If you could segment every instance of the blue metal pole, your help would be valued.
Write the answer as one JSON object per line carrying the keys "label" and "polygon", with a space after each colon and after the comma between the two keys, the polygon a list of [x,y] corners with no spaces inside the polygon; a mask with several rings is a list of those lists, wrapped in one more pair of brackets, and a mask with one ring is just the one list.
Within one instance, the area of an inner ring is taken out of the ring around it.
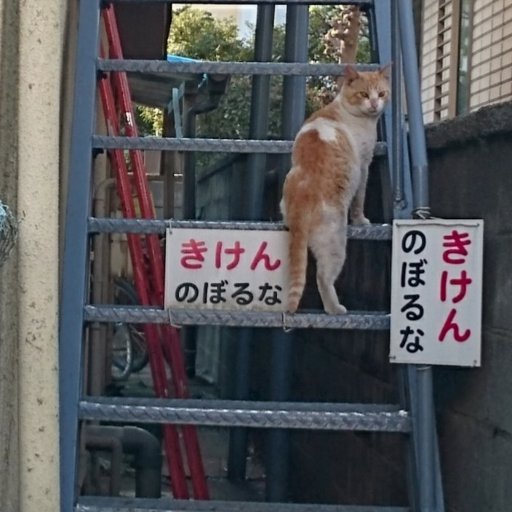
{"label": "blue metal pole", "polygon": [[399,25],[403,62],[404,79],[406,84],[406,95],[408,112],[410,145],[413,179],[414,208],[416,212],[429,212],[429,196],[427,155],[420,90],[419,71],[415,40],[413,9],[411,0],[396,0],[398,4]]}
{"label": "blue metal pole", "polygon": [[[267,463],[266,496],[267,501],[282,502],[288,498],[289,463],[289,433],[284,430],[271,430],[268,435],[267,448]],[[290,399],[291,380],[291,362],[293,335],[280,330],[273,330],[272,335],[272,357],[270,398],[274,401],[284,401]],[[287,10],[286,21],[285,62],[308,62],[308,38],[309,10],[307,5],[288,5]],[[283,124],[282,131],[284,139],[293,139],[304,121],[306,98],[306,77],[291,77],[287,76],[284,80],[283,89]],[[283,160],[283,166],[280,173],[280,189],[289,166],[290,162],[289,157]]]}
{"label": "blue metal pole", "polygon": [[[267,156],[262,152],[249,155],[247,168],[242,191],[243,196],[252,198],[246,206],[245,216],[247,220],[260,220],[263,214],[264,208],[263,200],[264,196],[265,172]],[[250,123],[250,138],[255,139],[264,139],[268,138],[270,95],[270,76],[254,75],[252,82],[251,112]],[[255,61],[268,62],[272,60],[273,32],[275,5],[259,5],[255,37]]]}
{"label": "blue metal pole", "polygon": [[[396,0],[398,8],[398,15],[403,61],[403,66],[409,122],[410,149],[412,165],[414,208],[414,213],[420,218],[428,216],[430,211],[429,204],[428,173],[427,155],[421,101],[418,63],[415,40],[413,9],[411,0]],[[436,505],[436,485],[435,470],[436,466],[435,447],[435,419],[434,415],[432,370],[431,366],[419,366],[417,370],[417,415],[416,428],[417,443],[419,492],[419,504],[421,512],[434,512]]]}
{"label": "blue metal pole", "polygon": [[[306,77],[300,76],[285,76],[283,86],[283,111],[282,116],[283,122],[282,127],[283,139],[293,139],[304,121],[306,98]],[[309,16],[308,5],[289,5],[287,8],[285,46],[285,62],[308,62],[308,34]],[[283,165],[280,171],[280,186],[282,186],[285,176],[289,169],[290,157],[286,156],[283,160]]]}
{"label": "blue metal pole", "polygon": [[418,399],[417,412],[417,426],[418,462],[419,494],[420,512],[435,512],[435,455],[434,442],[435,438],[434,423],[433,385],[432,376],[432,368],[429,366],[420,366],[417,370]]}
{"label": "blue metal pole", "polygon": [[[248,158],[247,168],[242,180],[242,196],[251,199],[243,204],[238,216],[245,220],[261,220],[264,208],[263,204],[266,162],[266,154],[251,154]],[[270,92],[270,76],[254,75],[252,82],[251,112],[250,123],[250,139],[265,139],[268,135]],[[234,388],[234,399],[248,399],[250,388],[250,377],[251,345],[253,334],[252,329],[239,329],[236,344],[236,360]],[[255,61],[267,62],[272,60],[273,30],[275,11],[275,5],[259,5],[257,13],[257,21],[255,35]],[[248,434],[247,429],[233,428],[230,433],[228,456],[228,479],[238,481],[245,479]]]}
{"label": "blue metal pole", "polygon": [[74,509],[77,470],[78,466],[78,408],[83,370],[84,306],[88,289],[88,254],[89,250],[87,222],[91,207],[91,182],[92,156],[91,137],[94,132],[96,84],[96,59],[98,54],[99,32],[100,0],[81,0],[79,8],[79,18],[73,115],[68,188],[59,332],[60,436],[60,462],[61,512],[68,512]]}
{"label": "blue metal pole", "polygon": [[392,114],[392,137],[393,143],[392,147],[393,191],[393,207],[395,211],[401,211],[404,206],[404,168],[402,160],[402,87],[402,68],[400,46],[400,37],[398,27],[398,3],[392,2],[391,25],[392,57],[393,66],[392,67],[392,100],[391,104]]}

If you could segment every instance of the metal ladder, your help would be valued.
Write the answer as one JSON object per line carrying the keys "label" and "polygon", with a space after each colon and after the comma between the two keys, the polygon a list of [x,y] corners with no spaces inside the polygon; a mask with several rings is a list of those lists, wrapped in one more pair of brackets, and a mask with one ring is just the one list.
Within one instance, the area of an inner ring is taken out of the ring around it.
{"label": "metal ladder", "polygon": [[[144,328],[152,375],[156,396],[163,398],[175,397],[188,398],[186,376],[179,335],[176,329],[169,325],[145,324]],[[163,430],[165,451],[172,484],[173,495],[186,500],[189,496],[179,435],[181,429],[183,442],[193,484],[193,497],[200,499],[208,499],[208,492],[196,429],[189,426],[177,427],[173,425],[165,425]],[[163,307],[164,268],[158,234],[148,234],[144,237],[132,234],[128,238],[128,245],[134,273],[135,286],[142,305]],[[136,218],[136,207],[132,191],[134,188],[142,219],[155,219],[154,208],[142,152],[134,148],[128,153],[135,184],[133,188],[123,150],[114,149],[108,152],[115,176],[124,218]],[[123,129],[128,137],[138,136],[133,107],[126,72],[108,74],[104,73],[98,81],[98,86],[109,135],[120,136]],[[119,33],[114,10],[112,4],[102,7],[102,17],[108,43],[108,53],[101,48],[100,55],[118,59],[123,57]],[[169,389],[165,365],[166,360],[170,366],[173,389]]]}
{"label": "metal ladder", "polygon": [[[83,346],[86,326],[93,322],[122,322],[169,325],[169,313],[149,301],[142,307],[130,308],[87,304],[88,287],[89,239],[97,233],[118,232],[143,235],[164,233],[168,222],[149,219],[100,219],[91,217],[91,173],[94,150],[160,150],[244,152],[251,154],[248,172],[256,187],[261,186],[261,178],[256,175],[260,155],[290,153],[292,137],[302,122],[301,91],[304,76],[339,74],[340,65],[306,64],[305,45],[289,46],[286,63],[266,63],[262,52],[254,63],[135,61],[98,58],[102,0],[80,0],[76,79],[64,259],[60,332],[61,510],[82,512],[163,510],[184,511],[219,510],[358,512],[382,511],[387,512],[440,512],[444,510],[435,432],[432,395],[432,373],[429,367],[409,367],[403,373],[403,405],[347,404],[268,402],[192,400],[182,396],[172,399],[162,394],[156,399],[127,399],[83,396],[82,389]],[[277,433],[283,429],[343,430],[404,433],[411,438],[411,507],[388,507],[348,505],[315,505],[264,503],[77,497],[76,488],[80,420],[111,421],[135,421],[142,423],[268,428]],[[143,138],[95,135],[96,92],[98,72],[120,71],[194,73],[241,73],[259,76],[285,75],[290,101],[285,106],[285,141],[258,141],[265,123],[254,121],[251,132],[256,139],[240,140]],[[411,0],[352,0],[346,4],[358,4],[367,11],[375,55],[381,63],[393,60],[393,107],[385,119],[386,144],[378,147],[387,151],[393,194],[394,216],[428,216],[428,176],[414,38]],[[171,318],[178,325],[219,325],[247,328],[254,327],[283,328],[283,318],[280,314],[248,312],[175,311]],[[330,316],[318,313],[300,313],[286,318],[286,327],[300,329],[362,329],[385,330],[389,328],[389,314],[364,313]],[[307,27],[307,2],[302,0],[244,1],[258,5],[269,14],[276,4],[288,4],[288,20],[292,35]],[[175,226],[276,229],[268,223],[257,222],[258,210],[247,212],[248,222],[226,223],[189,221],[173,222]],[[349,237],[361,239],[390,240],[390,226],[351,227]],[[403,68],[408,117],[407,140],[401,100]],[[284,332],[278,336],[281,349],[289,347],[289,339]],[[313,4],[334,4],[332,0],[316,0]],[[198,0],[187,3],[205,3]],[[231,3],[226,0],[213,3]]]}

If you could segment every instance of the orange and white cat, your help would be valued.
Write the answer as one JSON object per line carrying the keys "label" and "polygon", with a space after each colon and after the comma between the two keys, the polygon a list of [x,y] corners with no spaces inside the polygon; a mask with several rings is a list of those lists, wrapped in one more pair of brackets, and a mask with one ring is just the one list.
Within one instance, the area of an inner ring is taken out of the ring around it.
{"label": "orange and white cat", "polygon": [[372,160],[377,137],[377,122],[390,96],[388,66],[377,71],[359,72],[349,65],[345,69],[341,90],[332,102],[310,116],[305,122],[297,134],[292,151],[292,166],[285,180],[281,205],[284,220],[290,232],[289,259],[290,285],[287,310],[291,313],[296,312],[305,287],[308,247],[313,252],[317,266],[316,281],[325,311],[330,314],[345,314],[347,309],[339,302],[334,285],[345,263],[348,215],[352,224],[368,224],[369,220],[364,216],[364,206],[368,169]]}

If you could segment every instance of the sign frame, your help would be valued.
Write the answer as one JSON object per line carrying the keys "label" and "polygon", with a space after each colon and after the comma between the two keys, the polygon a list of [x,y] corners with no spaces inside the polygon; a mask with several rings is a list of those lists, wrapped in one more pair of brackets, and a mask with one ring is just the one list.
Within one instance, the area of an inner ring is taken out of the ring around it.
{"label": "sign frame", "polygon": [[235,310],[284,312],[286,310],[288,290],[288,255],[289,235],[287,231],[269,230],[207,228],[178,228],[170,226],[166,232],[165,288],[164,307],[168,309],[183,309],[229,311]]}
{"label": "sign frame", "polygon": [[483,263],[483,235],[484,221],[480,219],[445,219],[405,220],[395,219],[393,225],[390,355],[391,363],[441,365],[479,367],[481,363],[482,295]]}

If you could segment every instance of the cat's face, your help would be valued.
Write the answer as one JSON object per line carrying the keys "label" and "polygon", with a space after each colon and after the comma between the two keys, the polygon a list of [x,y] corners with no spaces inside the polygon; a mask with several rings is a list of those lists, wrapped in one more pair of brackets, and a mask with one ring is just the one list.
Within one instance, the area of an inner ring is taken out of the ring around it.
{"label": "cat's face", "polygon": [[361,116],[378,117],[382,112],[390,98],[390,87],[388,75],[388,67],[382,69],[374,72],[357,72],[354,68],[347,66],[342,90],[342,94],[344,102],[348,109],[355,115]]}

